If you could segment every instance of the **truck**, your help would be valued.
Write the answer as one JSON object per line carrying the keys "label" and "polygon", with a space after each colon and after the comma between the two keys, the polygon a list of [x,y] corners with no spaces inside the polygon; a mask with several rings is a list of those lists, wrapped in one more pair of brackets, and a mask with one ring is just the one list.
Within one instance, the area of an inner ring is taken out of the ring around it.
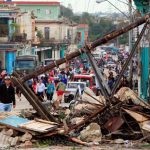
{"label": "truck", "polygon": [[44,59],[43,65],[45,66],[50,64],[54,62],[55,60],[52,58],[46,58],[48,59]]}
{"label": "truck", "polygon": [[[58,59],[50,58],[46,58],[48,59],[44,59],[43,64],[44,66],[54,63],[55,59],[56,60]],[[65,69],[66,67],[66,63],[59,65],[60,70],[61,69]]]}
{"label": "truck", "polygon": [[30,73],[35,70],[36,70],[39,65],[38,56],[36,55],[20,55],[22,56],[17,56],[14,64],[14,70],[18,72],[19,73]]}

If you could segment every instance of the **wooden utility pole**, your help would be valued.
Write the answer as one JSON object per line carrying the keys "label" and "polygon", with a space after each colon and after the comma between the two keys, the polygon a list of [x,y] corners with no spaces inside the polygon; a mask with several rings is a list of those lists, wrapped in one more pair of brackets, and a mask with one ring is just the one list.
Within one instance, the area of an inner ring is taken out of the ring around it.
{"label": "wooden utility pole", "polygon": [[[132,88],[133,84],[133,64],[132,59],[130,63],[129,78],[130,88]],[[129,2],[129,23],[130,25],[133,21],[132,6],[132,0],[129,0],[128,4]],[[130,30],[129,33],[129,52],[131,52],[133,44],[133,30]]]}

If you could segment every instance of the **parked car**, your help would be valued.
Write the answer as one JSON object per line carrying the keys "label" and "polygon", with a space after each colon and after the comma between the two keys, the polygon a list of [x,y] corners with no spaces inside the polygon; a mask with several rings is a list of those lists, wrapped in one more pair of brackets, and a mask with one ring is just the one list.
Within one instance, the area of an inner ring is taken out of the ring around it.
{"label": "parked car", "polygon": [[75,74],[73,77],[73,81],[76,82],[85,82],[87,87],[88,87],[93,90],[94,94],[96,91],[96,82],[95,75],[93,74]]}
{"label": "parked car", "polygon": [[70,101],[71,101],[80,96],[81,96],[86,86],[86,83],[84,82],[68,82],[66,88],[64,96],[64,102],[66,103],[70,103]]}

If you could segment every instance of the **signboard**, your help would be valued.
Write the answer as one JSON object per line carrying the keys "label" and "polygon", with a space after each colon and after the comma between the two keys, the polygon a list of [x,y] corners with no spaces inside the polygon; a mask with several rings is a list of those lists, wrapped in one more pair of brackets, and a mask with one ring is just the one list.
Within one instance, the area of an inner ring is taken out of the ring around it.
{"label": "signboard", "polygon": [[12,18],[16,17],[16,13],[8,12],[0,12],[0,18]]}

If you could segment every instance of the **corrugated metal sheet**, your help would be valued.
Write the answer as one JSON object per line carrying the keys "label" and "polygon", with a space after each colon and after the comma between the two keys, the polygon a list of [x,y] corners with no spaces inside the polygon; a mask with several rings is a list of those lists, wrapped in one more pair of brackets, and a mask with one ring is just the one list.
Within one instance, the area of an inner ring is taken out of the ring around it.
{"label": "corrugated metal sheet", "polygon": [[6,147],[15,146],[16,145],[18,141],[18,137],[16,137],[14,138],[6,135],[1,132],[0,135],[1,140],[0,141],[0,149],[2,147]]}

